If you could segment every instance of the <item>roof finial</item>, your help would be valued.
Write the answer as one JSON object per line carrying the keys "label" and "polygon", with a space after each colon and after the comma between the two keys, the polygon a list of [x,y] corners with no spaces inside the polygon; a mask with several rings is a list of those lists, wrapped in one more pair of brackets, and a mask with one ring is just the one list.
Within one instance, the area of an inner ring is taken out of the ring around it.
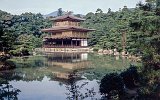
{"label": "roof finial", "polygon": [[73,12],[72,11],[68,11],[67,10],[66,15],[73,15]]}

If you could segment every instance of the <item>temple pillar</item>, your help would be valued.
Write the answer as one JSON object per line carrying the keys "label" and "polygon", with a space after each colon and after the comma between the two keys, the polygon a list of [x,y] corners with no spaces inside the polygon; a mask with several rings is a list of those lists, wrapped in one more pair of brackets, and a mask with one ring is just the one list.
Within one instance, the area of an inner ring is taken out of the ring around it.
{"label": "temple pillar", "polygon": [[62,40],[62,47],[63,45],[63,38]]}
{"label": "temple pillar", "polygon": [[76,47],[77,45],[77,38],[76,40]]}
{"label": "temple pillar", "polygon": [[73,41],[71,39],[71,46],[73,46]]}

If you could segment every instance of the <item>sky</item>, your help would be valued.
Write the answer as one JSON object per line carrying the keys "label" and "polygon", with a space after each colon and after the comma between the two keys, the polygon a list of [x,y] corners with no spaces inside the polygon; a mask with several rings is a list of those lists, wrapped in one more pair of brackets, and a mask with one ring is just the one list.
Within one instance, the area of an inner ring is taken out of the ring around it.
{"label": "sky", "polygon": [[6,11],[12,14],[20,14],[26,12],[39,13],[44,14],[48,14],[52,12],[58,10],[56,9],[61,8],[65,11],[72,11],[76,14],[86,14],[90,12],[95,12],[97,8],[99,8],[103,10],[103,12],[107,12],[109,7],[110,9],[111,7],[112,11],[116,11],[120,9],[118,8],[123,8],[125,6],[129,7],[127,8],[132,8],[136,6],[137,3],[141,1],[144,2],[144,0],[0,0],[0,10]]}

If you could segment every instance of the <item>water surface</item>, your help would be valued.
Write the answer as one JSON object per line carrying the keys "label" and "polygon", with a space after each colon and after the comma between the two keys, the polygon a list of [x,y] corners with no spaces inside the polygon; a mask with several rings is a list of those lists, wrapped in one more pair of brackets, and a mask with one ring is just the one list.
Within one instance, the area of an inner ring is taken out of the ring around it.
{"label": "water surface", "polygon": [[106,73],[116,72],[120,72],[128,68],[131,63],[130,61],[124,58],[110,56],[94,54],[80,53],[51,53],[53,54],[48,54],[36,56],[26,57],[19,57],[11,59],[9,59],[15,63],[17,68],[13,70],[0,72],[0,96],[1,100],[2,98],[6,100],[16,99],[23,100],[74,100],[76,99],[81,100],[92,100],[99,99],[102,97],[99,92],[99,83],[100,81]]}

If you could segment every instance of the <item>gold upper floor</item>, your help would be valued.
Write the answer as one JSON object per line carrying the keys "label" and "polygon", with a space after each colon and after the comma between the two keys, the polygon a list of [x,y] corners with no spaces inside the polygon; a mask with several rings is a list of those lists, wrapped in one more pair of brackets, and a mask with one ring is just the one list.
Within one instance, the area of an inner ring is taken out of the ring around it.
{"label": "gold upper floor", "polygon": [[58,26],[62,27],[67,26],[80,26],[80,22],[68,21],[61,21],[57,22],[54,22],[52,26],[53,27]]}
{"label": "gold upper floor", "polygon": [[66,31],[62,32],[54,32],[50,34],[51,35],[44,38],[54,38],[52,39],[61,38],[88,38],[87,32],[83,32],[73,31]]}

